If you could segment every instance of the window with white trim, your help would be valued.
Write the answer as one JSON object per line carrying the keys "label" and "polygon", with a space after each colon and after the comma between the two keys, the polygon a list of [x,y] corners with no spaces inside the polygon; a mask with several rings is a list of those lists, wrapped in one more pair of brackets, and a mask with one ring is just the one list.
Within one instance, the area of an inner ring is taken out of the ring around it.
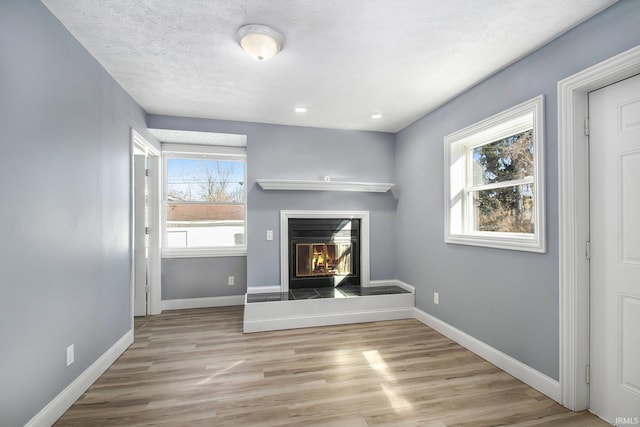
{"label": "window with white trim", "polygon": [[543,142],[544,132],[543,97],[542,95],[445,137],[445,242],[449,243],[538,252],[545,252],[544,189]]}
{"label": "window with white trim", "polygon": [[245,236],[246,232],[246,152],[245,148],[203,146],[176,144],[163,144],[163,257],[221,256],[242,255],[246,254]]}

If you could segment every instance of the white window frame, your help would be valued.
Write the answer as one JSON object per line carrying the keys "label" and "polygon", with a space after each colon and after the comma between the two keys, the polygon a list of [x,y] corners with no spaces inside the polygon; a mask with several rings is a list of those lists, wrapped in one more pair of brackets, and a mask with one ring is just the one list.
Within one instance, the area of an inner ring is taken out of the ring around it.
{"label": "white window frame", "polygon": [[[444,137],[444,214],[445,232],[444,241],[448,243],[544,253],[546,249],[544,158],[544,96],[541,95]],[[535,190],[533,195],[535,224],[534,233],[520,233],[477,231],[473,230],[469,192],[471,190],[486,189],[523,184],[532,183]],[[533,176],[519,180],[474,187],[470,186],[470,173],[471,165],[470,152],[473,148],[523,132],[529,129],[533,129],[534,163]]]}
{"label": "white window frame", "polygon": [[[246,149],[238,147],[229,147],[183,144],[162,144],[163,161],[162,186],[162,258],[184,258],[207,257],[246,256],[247,224],[247,172]],[[243,246],[188,248],[167,248],[165,245],[167,233],[167,163],[169,158],[197,159],[202,158],[210,159],[244,161],[244,239]]]}

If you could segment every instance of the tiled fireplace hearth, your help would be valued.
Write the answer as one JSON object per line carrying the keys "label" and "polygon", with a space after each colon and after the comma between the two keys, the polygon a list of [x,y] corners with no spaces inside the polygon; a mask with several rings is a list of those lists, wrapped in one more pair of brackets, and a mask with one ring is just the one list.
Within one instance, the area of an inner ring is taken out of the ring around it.
{"label": "tiled fireplace hearth", "polygon": [[265,293],[257,289],[245,296],[243,329],[245,333],[341,324],[413,318],[415,309],[414,293],[411,287],[395,280],[370,281],[369,211],[298,211],[282,210],[280,217],[281,282],[277,293],[271,286]]}

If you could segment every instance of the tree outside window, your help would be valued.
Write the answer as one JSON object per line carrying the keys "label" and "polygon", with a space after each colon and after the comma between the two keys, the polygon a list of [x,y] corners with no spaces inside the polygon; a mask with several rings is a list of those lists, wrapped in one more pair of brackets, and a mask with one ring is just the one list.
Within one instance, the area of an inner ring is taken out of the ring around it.
{"label": "tree outside window", "polygon": [[165,157],[165,227],[163,247],[168,250],[179,249],[204,249],[245,248],[245,171],[246,164],[243,156],[223,156],[213,153],[167,153]]}
{"label": "tree outside window", "polygon": [[[486,144],[471,149],[470,156],[473,172],[469,192],[473,200],[472,204],[474,209],[473,222],[473,229],[477,231],[489,231],[527,233],[534,233],[535,226],[534,215],[534,181],[533,177],[534,163],[533,130],[529,130]],[[493,188],[476,190],[474,186],[488,186]]]}

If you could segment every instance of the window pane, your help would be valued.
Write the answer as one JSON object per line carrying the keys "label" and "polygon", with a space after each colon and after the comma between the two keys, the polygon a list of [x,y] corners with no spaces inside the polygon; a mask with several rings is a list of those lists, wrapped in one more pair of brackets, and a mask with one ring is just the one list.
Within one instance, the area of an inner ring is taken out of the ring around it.
{"label": "window pane", "polygon": [[534,233],[534,202],[533,196],[534,186],[529,184],[472,192],[474,217],[473,226],[474,231],[495,232]]}
{"label": "window pane", "polygon": [[533,165],[534,153],[532,129],[521,133],[471,149],[472,179],[472,185],[481,185],[520,179],[533,175]]}
{"label": "window pane", "polygon": [[169,248],[189,248],[242,246],[244,242],[244,204],[208,203],[183,203],[171,201],[167,205],[167,240],[164,245]]}
{"label": "window pane", "polygon": [[238,161],[203,159],[191,159],[167,158],[167,201],[230,202],[244,202],[244,162]]}

